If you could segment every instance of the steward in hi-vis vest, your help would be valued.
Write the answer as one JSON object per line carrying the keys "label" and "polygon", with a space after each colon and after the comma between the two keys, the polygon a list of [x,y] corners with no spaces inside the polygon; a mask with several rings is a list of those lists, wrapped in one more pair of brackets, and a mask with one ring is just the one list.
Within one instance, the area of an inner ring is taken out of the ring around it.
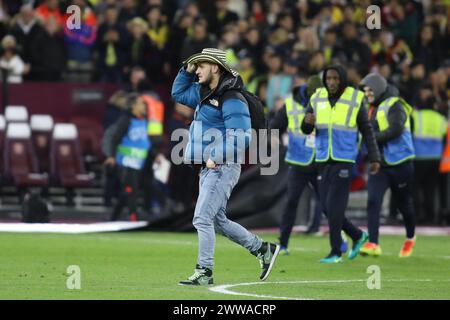
{"label": "steward in hi-vis vest", "polygon": [[407,257],[411,255],[415,241],[415,212],[413,202],[412,191],[414,168],[412,160],[415,156],[411,127],[412,108],[405,100],[400,97],[397,89],[391,85],[387,84],[386,80],[378,74],[370,73],[359,83],[363,89],[369,104],[369,118],[375,130],[375,135],[382,157],[382,166],[378,173],[369,177],[368,182],[368,202],[367,206],[368,216],[369,241],[361,250],[361,254],[365,255],[380,256],[381,250],[379,243],[379,222],[381,209],[385,192],[390,188],[405,222],[406,232],[406,239],[399,255],[401,257]]}
{"label": "steward in hi-vis vest", "polygon": [[[413,138],[416,155],[414,163],[414,197],[417,221],[421,224],[440,223],[441,217],[441,208],[436,208],[435,199],[435,195],[439,193],[440,199],[445,192],[441,192],[440,187],[445,188],[444,184],[440,183],[440,174],[439,170],[441,159],[446,154],[443,154],[448,122],[445,117],[435,110],[436,104],[436,99],[432,96],[431,90],[427,99],[423,99],[417,106],[419,109],[414,110],[413,115],[414,125]],[[438,203],[442,204],[446,203],[443,197]]]}
{"label": "steward in hi-vis vest", "polygon": [[440,160],[443,152],[444,140],[447,131],[448,121],[441,113],[429,108],[425,108],[413,111],[414,127],[414,145],[416,156],[416,160]]}
{"label": "steward in hi-vis vest", "polygon": [[305,135],[301,130],[301,124],[303,120],[310,97],[316,90],[322,86],[322,80],[317,76],[313,76],[308,79],[307,84],[302,85],[294,88],[292,94],[285,99],[285,104],[276,114],[271,124],[271,128],[280,130],[280,134],[288,132],[288,143],[285,161],[289,164],[288,175],[287,193],[288,199],[286,207],[282,217],[280,228],[280,238],[281,252],[286,255],[289,254],[287,247],[289,239],[296,217],[298,204],[302,193],[305,187],[310,184],[316,195],[316,208],[312,224],[308,230],[310,233],[319,231],[321,215],[322,211],[318,202],[317,189],[317,167],[314,162],[315,154],[315,148],[314,135]]}
{"label": "steward in hi-vis vest", "polygon": [[360,248],[367,240],[367,234],[355,226],[344,217],[347,206],[351,181],[351,172],[359,149],[359,132],[361,132],[368,149],[368,155],[371,166],[371,174],[377,173],[379,169],[380,156],[372,126],[368,119],[363,92],[348,86],[346,71],[340,66],[332,66],[323,71],[323,82],[325,87],[318,89],[311,98],[301,128],[304,134],[310,134],[315,130],[316,160],[319,165],[318,183],[319,187],[319,195],[323,209],[328,218],[330,233],[331,253],[319,262],[324,263],[331,263],[342,262],[341,251],[341,229],[353,239],[353,245],[348,255],[349,259],[354,259],[359,253]]}
{"label": "steward in hi-vis vest", "polygon": [[[131,94],[127,96],[127,112],[118,119],[117,122],[110,126],[104,134],[103,141],[103,151],[106,157],[105,165],[113,167],[117,165],[121,184],[121,194],[111,216],[111,220],[118,220],[124,206],[128,208],[130,219],[134,221],[137,220],[137,200],[141,176],[142,176],[147,159],[151,153],[157,152],[151,136],[149,134],[148,106],[145,99],[137,94]],[[151,193],[145,196],[151,198]]]}

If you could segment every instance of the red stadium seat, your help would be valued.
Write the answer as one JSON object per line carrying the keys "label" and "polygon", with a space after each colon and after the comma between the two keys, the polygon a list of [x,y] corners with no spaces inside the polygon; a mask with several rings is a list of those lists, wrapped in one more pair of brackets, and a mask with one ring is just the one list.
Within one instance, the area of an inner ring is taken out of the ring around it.
{"label": "red stadium seat", "polygon": [[38,171],[37,162],[31,140],[31,129],[27,123],[9,123],[7,128],[4,146],[4,166],[3,171],[5,179],[20,188],[43,186],[48,185],[48,179],[47,174],[39,174]]}
{"label": "red stadium seat", "polygon": [[32,132],[32,139],[39,165],[40,172],[49,172],[50,166],[50,147],[52,135],[53,125],[54,124],[53,119],[50,115],[43,115],[37,114],[31,116],[30,121],[30,125]]}
{"label": "red stadium seat", "polygon": [[0,172],[3,173],[3,156],[4,144],[5,134],[6,124],[5,117],[2,115],[0,115],[0,155]]}
{"label": "red stadium seat", "polygon": [[6,122],[28,122],[28,112],[25,106],[7,106],[5,110],[5,118]]}
{"label": "red stadium seat", "polygon": [[83,163],[78,138],[78,130],[74,124],[64,123],[55,125],[53,132],[50,157],[51,167],[51,176],[53,181],[58,185],[67,188],[77,188],[90,187],[94,176],[93,174],[87,174]]}
{"label": "red stadium seat", "polygon": [[104,156],[101,147],[101,143],[103,135],[103,126],[96,121],[92,119],[85,117],[73,117],[70,122],[74,123],[78,130],[81,149],[82,155],[86,158],[87,162],[92,162],[94,161],[99,162],[103,160]]}

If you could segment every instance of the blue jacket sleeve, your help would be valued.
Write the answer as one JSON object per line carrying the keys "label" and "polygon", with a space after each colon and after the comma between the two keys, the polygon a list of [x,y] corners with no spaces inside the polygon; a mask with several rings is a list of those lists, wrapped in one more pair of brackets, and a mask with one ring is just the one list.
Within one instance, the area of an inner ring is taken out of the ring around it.
{"label": "blue jacket sleeve", "polygon": [[[233,97],[224,101],[222,107],[222,114],[226,131],[223,144],[223,150],[222,154],[213,152],[211,154],[211,159],[217,163],[222,163],[228,160],[229,161],[241,163],[244,159],[245,151],[249,146],[251,141],[251,120],[248,106],[245,102],[238,98]],[[227,159],[227,151],[229,155],[233,155],[233,159]]]}
{"label": "blue jacket sleeve", "polygon": [[200,84],[195,82],[195,74],[189,73],[183,68],[181,68],[176,77],[173,84],[171,94],[174,100],[177,102],[192,108],[195,109],[200,100]]}

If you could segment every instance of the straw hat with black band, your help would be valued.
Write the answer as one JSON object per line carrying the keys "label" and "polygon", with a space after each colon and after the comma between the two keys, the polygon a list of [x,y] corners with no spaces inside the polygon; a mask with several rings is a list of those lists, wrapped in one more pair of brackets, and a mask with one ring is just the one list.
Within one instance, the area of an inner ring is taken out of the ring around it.
{"label": "straw hat with black band", "polygon": [[202,62],[206,62],[219,65],[226,71],[230,73],[235,77],[239,76],[238,72],[230,67],[226,62],[226,53],[222,50],[214,48],[205,48],[199,53],[193,55],[183,62],[184,65],[190,64],[194,64]]}

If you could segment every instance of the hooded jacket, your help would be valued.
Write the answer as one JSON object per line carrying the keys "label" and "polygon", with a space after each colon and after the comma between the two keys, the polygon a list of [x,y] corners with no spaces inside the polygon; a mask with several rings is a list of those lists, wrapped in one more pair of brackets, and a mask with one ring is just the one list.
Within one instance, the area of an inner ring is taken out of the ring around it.
{"label": "hooded jacket", "polygon": [[[271,129],[278,129],[280,134],[280,135],[286,132],[288,127],[288,120],[286,108],[285,104],[281,109],[277,111],[273,120],[271,121],[270,126]],[[293,89],[293,98],[296,103],[299,103],[304,106],[307,106],[309,99],[307,92],[307,86],[308,85],[304,84]],[[313,173],[317,170],[316,166],[313,161],[312,165],[302,166],[297,166],[300,171],[307,173]]]}
{"label": "hooded jacket", "polygon": [[[374,130],[371,123],[368,118],[367,110],[365,104],[365,100],[363,100],[362,105],[359,109],[356,120],[358,128],[362,135],[368,150],[368,157],[370,162],[381,162],[380,153],[376,141]],[[329,90],[326,84],[326,75],[329,70],[335,70],[339,74],[340,82],[339,88],[337,92],[334,96],[329,96],[329,101],[332,109],[342,94],[348,86],[346,71],[340,66],[332,66],[324,69],[322,82],[329,93]],[[301,128],[305,134],[311,134],[316,125],[307,124],[304,118]],[[314,112],[310,102],[305,113],[314,113]],[[330,159],[328,162],[336,162]]]}
{"label": "hooded jacket", "polygon": [[[376,138],[379,145],[400,136],[404,129],[407,115],[401,103],[397,102],[390,108],[388,115],[389,128],[381,132],[380,131],[378,123],[376,119],[376,112],[371,112],[370,120],[376,132]],[[399,92],[398,89],[391,85],[386,83],[386,80],[381,76],[373,74],[370,74],[361,80],[361,85],[370,87],[374,93],[374,103],[370,105],[370,107],[377,108],[385,100],[391,97],[399,96]]]}
{"label": "hooded jacket", "polygon": [[[249,145],[251,140],[251,120],[248,105],[243,95],[239,92],[243,87],[242,78],[233,76],[227,72],[223,73],[216,88],[212,90],[206,85],[202,85],[196,81],[196,73],[188,73],[183,66],[174,81],[172,88],[172,96],[174,100],[195,110],[194,117],[189,129],[189,140],[184,153],[184,163],[204,164],[209,158],[217,164],[241,162],[244,158],[245,150]],[[228,158],[227,155],[232,155],[233,159]]]}
{"label": "hooded jacket", "polygon": [[[288,120],[286,112],[286,105],[282,105],[284,106],[279,110],[278,110],[270,124],[271,129],[279,129],[281,134],[287,131],[288,124]],[[294,101],[303,105],[306,106],[309,100],[307,96],[307,89],[306,85],[299,86],[293,89],[293,97]]]}
{"label": "hooded jacket", "polygon": [[389,110],[387,119],[389,127],[381,132],[376,116],[378,108],[383,101],[392,97],[398,97],[399,93],[398,89],[387,83],[384,78],[377,74],[370,74],[361,80],[361,86],[367,86],[371,88],[374,93],[374,103],[369,106],[369,114],[370,120],[374,128],[376,138],[380,151],[383,156],[383,165],[387,165],[384,159],[384,145],[388,142],[399,138],[405,130],[405,125],[408,116],[404,108],[400,102],[394,103]]}

